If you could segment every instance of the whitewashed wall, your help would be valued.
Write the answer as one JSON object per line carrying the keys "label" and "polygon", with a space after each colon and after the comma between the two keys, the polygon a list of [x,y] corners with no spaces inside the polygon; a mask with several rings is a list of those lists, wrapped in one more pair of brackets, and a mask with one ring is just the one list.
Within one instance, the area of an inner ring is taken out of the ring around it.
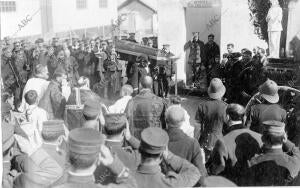
{"label": "whitewashed wall", "polygon": [[61,32],[76,29],[86,28],[99,26],[106,25],[111,25],[111,20],[117,18],[117,0],[108,0],[108,8],[99,8],[99,1],[95,0],[87,0],[87,9],[77,9],[75,0],[52,0],[53,20],[53,28],[54,32]]}
{"label": "whitewashed wall", "polygon": [[[39,0],[16,0],[16,11],[14,12],[1,12],[0,18],[1,24],[1,38],[8,36],[15,38],[16,37],[21,37],[33,35],[37,35],[41,34],[41,18],[40,5]],[[26,17],[31,17],[32,15],[31,21],[30,21],[24,26],[20,30],[18,24],[22,24],[22,20],[26,19]],[[37,13],[34,15],[32,14]]]}

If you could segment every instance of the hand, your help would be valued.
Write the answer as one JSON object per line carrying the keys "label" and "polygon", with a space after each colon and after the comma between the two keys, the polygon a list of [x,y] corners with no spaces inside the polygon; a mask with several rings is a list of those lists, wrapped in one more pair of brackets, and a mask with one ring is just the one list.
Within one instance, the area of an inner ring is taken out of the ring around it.
{"label": "hand", "polygon": [[15,134],[14,136],[22,152],[27,154],[29,156],[33,154],[38,148],[37,146],[34,146],[30,144],[29,140],[28,140],[25,138],[21,136]]}
{"label": "hand", "polygon": [[112,164],[114,159],[113,156],[108,148],[104,145],[102,145],[100,149],[99,160],[99,162],[106,166],[108,166]]}
{"label": "hand", "polygon": [[127,141],[131,139],[131,135],[129,127],[129,123],[127,119],[126,124],[125,133],[124,131],[125,135],[124,134],[125,138]]}
{"label": "hand", "polygon": [[165,151],[163,153],[163,157],[166,161],[168,159],[169,155],[168,147],[166,147]]}

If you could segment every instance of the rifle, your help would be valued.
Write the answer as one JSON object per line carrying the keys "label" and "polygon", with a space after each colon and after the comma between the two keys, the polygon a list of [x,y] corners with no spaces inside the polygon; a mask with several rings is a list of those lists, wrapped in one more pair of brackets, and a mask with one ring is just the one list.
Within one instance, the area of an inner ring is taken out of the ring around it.
{"label": "rifle", "polygon": [[21,88],[20,80],[19,77],[15,71],[13,65],[11,63],[11,58],[10,60],[9,58],[8,63],[12,71],[17,83],[18,87]]}

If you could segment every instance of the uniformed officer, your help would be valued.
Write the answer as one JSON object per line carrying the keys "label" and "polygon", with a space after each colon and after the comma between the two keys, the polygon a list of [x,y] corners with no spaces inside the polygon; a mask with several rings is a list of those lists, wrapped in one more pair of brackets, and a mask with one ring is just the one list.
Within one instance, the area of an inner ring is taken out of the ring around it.
{"label": "uniformed officer", "polygon": [[300,170],[300,153],[299,149],[294,144],[287,140],[287,136],[285,132],[285,125],[283,122],[271,120],[272,121],[263,121],[263,133],[262,138],[263,144],[262,153],[252,158],[249,163],[250,169],[248,178],[249,182],[248,186],[286,186],[293,181],[294,178],[297,177]]}
{"label": "uniformed officer", "polygon": [[4,90],[8,91],[12,93],[13,93],[15,99],[14,102],[15,108],[17,109],[19,104],[20,104],[22,96],[22,88],[23,88],[26,81],[19,73],[16,65],[15,62],[12,57],[12,49],[8,47],[6,47],[2,49],[3,53],[1,57],[1,75],[3,82],[4,86]]}
{"label": "uniformed officer", "polygon": [[64,138],[67,138],[67,132],[63,120],[51,120],[43,122],[43,128],[42,126],[41,136],[43,140],[43,143],[42,148],[60,165],[62,169],[65,169],[66,165],[66,143]]}
{"label": "uniformed officer", "polygon": [[282,108],[279,104],[276,104],[279,102],[278,87],[277,83],[271,80],[267,80],[266,82],[259,87],[259,91],[261,98],[261,99],[260,103],[252,106],[251,109],[248,123],[247,123],[251,130],[256,131],[254,132],[262,133],[263,129],[262,123],[263,121],[274,120],[282,122],[285,122],[287,114],[286,110]]}
{"label": "uniformed officer", "polygon": [[[127,139],[126,134],[129,130],[129,125],[127,120],[125,114],[107,114],[105,117],[105,123],[104,130],[106,137],[105,141],[105,145],[109,148],[112,153],[117,155],[124,164],[127,167],[131,170],[136,170],[137,164],[139,163],[140,157],[138,151],[134,151],[130,146],[123,147],[124,140]],[[94,173],[95,177],[97,183],[102,183],[100,184],[106,185],[115,181],[115,177],[108,168],[103,165],[97,167]]]}
{"label": "uniformed officer", "polygon": [[24,83],[25,81],[25,84],[28,78],[27,76],[30,71],[30,66],[26,55],[24,51],[21,47],[21,42],[19,41],[15,41],[14,44],[14,48],[12,53],[13,53],[12,57],[15,62],[16,67],[17,65],[17,70],[19,73]]}
{"label": "uniformed officer", "polygon": [[[88,99],[84,104],[83,110],[82,115],[83,113],[83,118],[81,121],[81,126],[87,128],[91,128],[98,131],[102,132],[105,121],[102,110],[101,109],[101,104],[98,102],[100,101],[95,99],[90,98],[92,99]],[[72,128],[72,129],[76,127],[73,125],[68,125],[73,127]]]}
{"label": "uniformed officer", "polygon": [[66,187],[70,188],[85,187],[102,187],[102,184],[95,184],[95,179],[93,175],[96,166],[102,164],[110,169],[111,172],[115,175],[118,185],[114,183],[108,185],[108,187],[136,187],[133,177],[129,174],[129,170],[123,165],[116,155],[112,155],[108,148],[104,144],[104,135],[92,129],[86,128],[77,128],[70,131],[68,139],[68,160],[71,166],[61,179],[55,183],[56,187]]}
{"label": "uniformed officer", "polygon": [[[155,187],[191,187],[195,185],[199,180],[200,176],[198,169],[186,160],[179,157],[169,152],[167,148],[169,140],[168,134],[160,128],[156,127],[149,127],[142,131],[141,136],[141,142],[139,148],[141,155],[141,162],[137,168],[136,172],[134,174],[138,187],[142,188]],[[160,164],[162,161],[167,167],[167,171],[165,175],[161,171]]]}
{"label": "uniformed officer", "polygon": [[[165,60],[167,61],[159,62],[158,63],[159,67],[158,82],[158,93],[160,97],[164,97],[167,98],[169,93],[170,88],[170,84],[172,76],[175,74],[176,66],[172,60]],[[170,45],[168,44],[164,44],[161,52],[164,57],[169,58],[173,56],[175,55],[171,52],[170,51]]]}
{"label": "uniformed officer", "polygon": [[219,78],[215,78],[211,80],[208,90],[208,94],[209,98],[205,100],[201,101],[197,109],[195,117],[196,122],[195,131],[195,138],[199,140],[200,146],[202,146],[206,153],[206,157],[208,157],[214,146],[216,141],[224,135],[222,133],[223,129],[223,125],[226,121],[226,110],[227,104],[221,100],[224,95],[226,91],[226,89],[222,82]]}

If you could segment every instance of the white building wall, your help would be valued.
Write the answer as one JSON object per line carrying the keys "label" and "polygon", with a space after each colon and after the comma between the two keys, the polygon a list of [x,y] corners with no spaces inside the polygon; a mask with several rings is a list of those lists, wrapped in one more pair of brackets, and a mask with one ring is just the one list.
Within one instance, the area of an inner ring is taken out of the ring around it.
{"label": "white building wall", "polygon": [[108,8],[99,8],[99,0],[87,0],[87,9],[77,9],[76,4],[76,0],[52,0],[53,20],[53,28],[54,32],[61,32],[85,28],[101,26],[107,25],[111,25],[111,21],[117,19],[117,0],[108,0]]}
{"label": "white building wall", "polygon": [[297,47],[298,45],[298,50],[295,52],[298,53],[297,58],[298,62],[300,59],[298,59],[300,56],[300,48],[299,50],[300,42],[300,1],[295,1],[297,2],[291,1],[289,5],[289,14],[288,19],[287,36],[287,40],[286,44],[287,54],[289,56],[293,55],[292,54],[290,50],[290,42],[294,41],[298,41]]}
{"label": "white building wall", "polygon": [[[40,1],[38,0],[15,0],[16,2],[16,11],[14,12],[1,12],[0,18],[1,24],[1,38],[3,38],[7,36],[9,36],[13,38],[29,36],[36,35],[40,35],[41,33],[41,22],[40,5]],[[25,26],[20,29],[19,28],[18,24],[22,24],[21,20],[26,19],[26,17],[30,18],[31,16],[31,21],[28,22]]]}
{"label": "white building wall", "polygon": [[183,51],[183,47],[186,41],[185,15],[182,3],[178,0],[158,0],[158,48],[162,49],[162,44],[166,43],[171,44],[170,49],[175,55],[180,57],[177,63],[177,70],[178,80],[186,80],[185,71],[185,52]]}

